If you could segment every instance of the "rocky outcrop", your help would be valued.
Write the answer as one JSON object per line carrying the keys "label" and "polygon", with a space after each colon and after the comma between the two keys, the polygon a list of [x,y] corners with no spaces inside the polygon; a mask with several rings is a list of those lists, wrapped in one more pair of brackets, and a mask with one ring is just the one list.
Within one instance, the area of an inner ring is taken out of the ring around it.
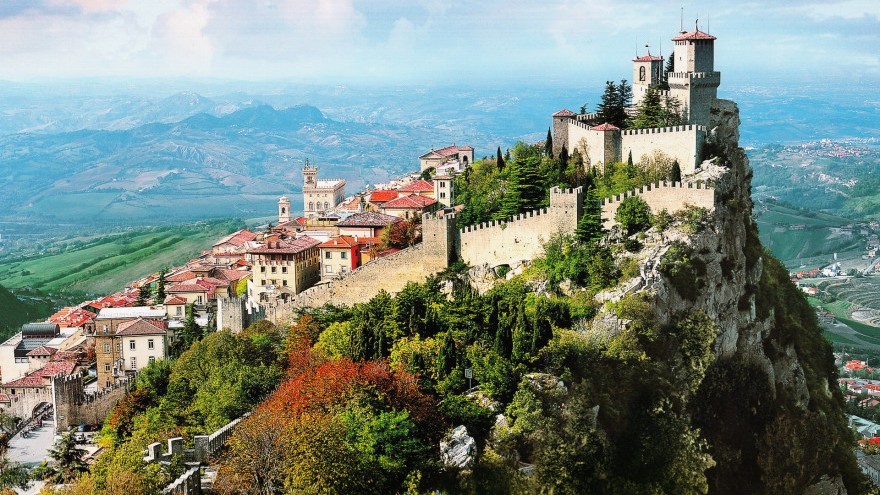
{"label": "rocky outcrop", "polygon": [[441,459],[445,467],[452,469],[470,469],[473,465],[475,461],[477,453],[476,441],[468,433],[467,429],[464,425],[460,425],[452,430],[445,439],[440,442],[440,453]]}

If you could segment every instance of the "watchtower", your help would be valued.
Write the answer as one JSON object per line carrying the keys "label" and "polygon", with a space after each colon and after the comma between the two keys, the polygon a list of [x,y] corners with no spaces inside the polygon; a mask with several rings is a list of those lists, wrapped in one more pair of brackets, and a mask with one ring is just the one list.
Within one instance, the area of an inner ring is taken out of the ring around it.
{"label": "watchtower", "polygon": [[638,105],[644,97],[650,87],[655,86],[661,82],[664,58],[657,56],[653,56],[648,49],[647,55],[638,56],[633,59],[633,105]]}
{"label": "watchtower", "polygon": [[681,33],[671,40],[675,42],[674,51],[674,72],[669,74],[668,81],[670,88],[670,95],[678,99],[682,106],[688,124],[709,125],[709,113],[717,97],[717,89],[720,84],[720,73],[714,70],[714,42],[717,38],[695,27],[695,31]]}
{"label": "watchtower", "polygon": [[318,171],[317,167],[311,166],[307,158],[302,170],[303,174],[304,182],[304,188],[309,187],[316,187],[317,181],[317,175]]}

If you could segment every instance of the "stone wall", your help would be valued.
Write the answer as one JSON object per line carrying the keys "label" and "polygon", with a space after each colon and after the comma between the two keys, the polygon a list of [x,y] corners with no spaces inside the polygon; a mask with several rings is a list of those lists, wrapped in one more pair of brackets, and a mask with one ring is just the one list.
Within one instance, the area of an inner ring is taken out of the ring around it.
{"label": "stone wall", "polygon": [[604,229],[609,229],[616,225],[615,214],[623,199],[632,196],[638,196],[644,199],[654,213],[664,209],[671,213],[677,212],[689,205],[706,208],[712,210],[715,205],[715,189],[700,183],[668,183],[664,181],[627,192],[623,194],[602,200],[602,216]]}
{"label": "stone wall", "polygon": [[626,159],[631,151],[634,162],[639,162],[644,156],[651,157],[655,151],[660,151],[666,155],[678,161],[683,175],[694,174],[697,165],[701,159],[703,144],[706,138],[706,130],[704,126],[689,125],[659,128],[625,130],[621,132],[621,161]]}
{"label": "stone wall", "polygon": [[566,141],[569,143],[569,156],[575,149],[579,149],[584,159],[585,166],[596,166],[600,163],[605,163],[606,155],[605,132],[592,130],[586,123],[572,120],[568,120],[567,133]]}
{"label": "stone wall", "polygon": [[113,384],[108,388],[94,394],[85,394],[82,378],[78,373],[65,377],[60,375],[52,377],[51,381],[56,431],[61,432],[66,431],[69,426],[84,424],[101,424],[114,407],[124,398],[134,381],[134,376]]}
{"label": "stone wall", "polygon": [[459,231],[460,239],[460,256],[463,261],[472,266],[486,264],[490,266],[507,265],[536,258],[543,253],[543,244],[555,233],[573,233],[582,212],[583,197],[581,188],[573,189],[564,189],[554,188],[551,192],[551,207],[530,211],[505,221],[493,221],[463,228]]}

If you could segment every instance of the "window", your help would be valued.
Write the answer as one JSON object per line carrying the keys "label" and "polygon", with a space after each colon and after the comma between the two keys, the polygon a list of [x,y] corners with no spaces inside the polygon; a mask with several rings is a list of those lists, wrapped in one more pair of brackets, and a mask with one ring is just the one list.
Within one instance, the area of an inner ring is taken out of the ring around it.
{"label": "window", "polygon": [[441,199],[446,197],[446,196],[445,192],[440,192],[440,197]]}
{"label": "window", "polygon": [[288,281],[286,279],[282,280],[282,282],[283,287],[288,285]]}
{"label": "window", "polygon": [[331,259],[331,252],[327,251],[325,254],[325,258],[327,259]]}
{"label": "window", "polygon": [[284,266],[283,268],[282,266],[281,272],[284,274],[288,273],[286,272],[288,271],[286,266]]}
{"label": "window", "polygon": [[445,188],[446,186],[444,181],[442,181],[441,180],[439,188],[440,187],[441,188]]}
{"label": "window", "polygon": [[129,343],[129,349],[131,350],[135,350],[136,348],[135,340],[130,340]]}
{"label": "window", "polygon": [[645,81],[646,71],[645,67],[643,66],[642,65],[639,69],[639,81]]}
{"label": "window", "polygon": [[108,333],[108,327],[107,325],[103,325],[103,332],[104,334]]}
{"label": "window", "polygon": [[155,356],[149,356],[149,364],[150,364],[154,363],[156,359]]}
{"label": "window", "polygon": [[152,350],[153,348],[154,350],[154,340],[152,339],[148,339],[147,346],[148,344],[148,349]]}
{"label": "window", "polygon": [[341,260],[342,259],[346,259],[347,257],[347,253],[343,251],[343,252],[340,253]]}
{"label": "window", "polygon": [[183,315],[182,314],[182,309],[184,309],[180,306],[177,306],[176,308],[176,312],[175,312],[177,316]]}
{"label": "window", "polygon": [[110,353],[110,343],[104,343],[103,347],[104,349],[104,353]]}
{"label": "window", "polygon": [[133,370],[137,370],[136,358],[135,357],[131,357],[130,362],[130,369]]}
{"label": "window", "polygon": [[271,268],[271,273],[276,273],[277,269],[277,267],[273,266]]}
{"label": "window", "polygon": [[121,342],[117,342],[116,345],[116,350],[117,352],[121,352]]}
{"label": "window", "polygon": [[265,266],[261,266],[260,269],[261,273],[265,273],[266,272],[266,268]]}
{"label": "window", "polygon": [[328,265],[326,266],[325,267],[325,272],[328,273],[333,273],[333,271],[332,266]]}
{"label": "window", "polygon": [[111,372],[110,363],[105,363],[105,372]]}

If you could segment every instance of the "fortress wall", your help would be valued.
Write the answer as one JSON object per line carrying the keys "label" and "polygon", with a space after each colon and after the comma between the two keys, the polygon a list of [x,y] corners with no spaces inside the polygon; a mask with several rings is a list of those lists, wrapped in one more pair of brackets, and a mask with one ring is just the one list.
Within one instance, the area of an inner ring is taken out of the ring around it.
{"label": "fortress wall", "polygon": [[705,126],[687,125],[673,127],[625,130],[621,132],[621,156],[626,157],[631,152],[635,162],[640,161],[643,156],[651,157],[656,149],[678,161],[683,175],[693,174],[702,154],[702,147],[706,137],[706,130]]}
{"label": "fortress wall", "polygon": [[533,259],[543,254],[543,245],[555,232],[573,233],[582,212],[583,197],[581,188],[573,189],[565,189],[553,188],[551,192],[551,207],[530,211],[504,221],[491,221],[460,229],[460,255],[462,260],[472,266],[487,264],[493,267],[504,264],[510,264]]}
{"label": "fortress wall", "polygon": [[706,208],[712,210],[715,205],[715,189],[700,183],[670,183],[662,182],[640,188],[602,201],[602,216],[604,229],[609,229],[616,225],[615,214],[623,199],[632,196],[639,196],[644,199],[651,209],[652,213],[665,209],[670,213],[674,213],[683,209],[688,205]]}
{"label": "fortress wall", "polygon": [[428,276],[446,268],[446,264],[439,261],[440,257],[426,256],[425,244],[419,244],[382,258],[377,259],[352,271],[343,277],[308,289],[293,297],[290,302],[273,307],[268,305],[265,309],[267,319],[276,323],[292,323],[294,311],[305,307],[319,307],[329,303],[348,306],[368,301],[382,290],[395,295],[409,282],[423,282]]}

